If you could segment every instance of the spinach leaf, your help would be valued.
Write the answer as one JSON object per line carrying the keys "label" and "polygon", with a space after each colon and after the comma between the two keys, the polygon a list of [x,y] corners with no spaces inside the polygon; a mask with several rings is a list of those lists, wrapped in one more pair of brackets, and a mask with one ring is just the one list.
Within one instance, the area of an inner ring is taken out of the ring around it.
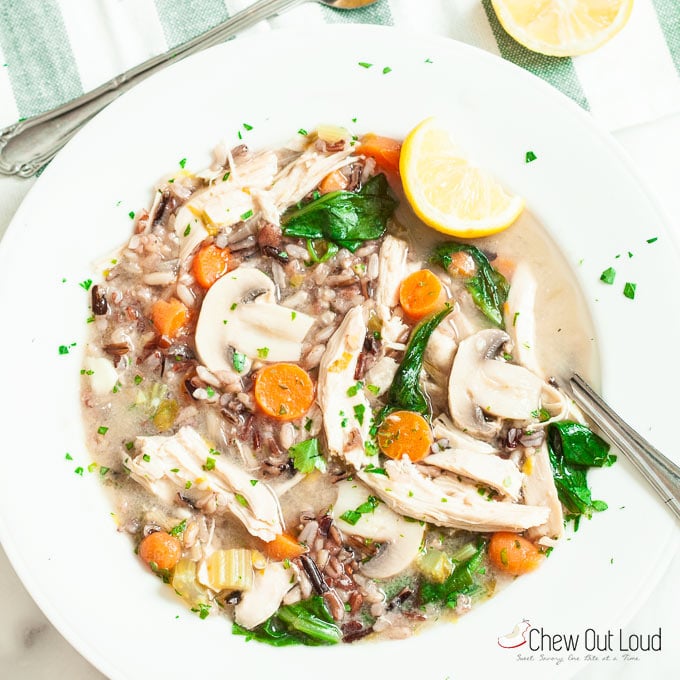
{"label": "spinach leaf", "polygon": [[475,273],[466,279],[465,286],[475,303],[485,316],[500,328],[504,328],[502,308],[507,299],[510,286],[505,277],[492,266],[484,253],[476,247],[471,245],[453,242],[448,242],[439,245],[434,250],[430,258],[431,262],[438,264],[448,271],[452,263],[452,255],[462,251],[470,255],[475,263]]}
{"label": "spinach leaf", "polygon": [[293,465],[295,469],[304,474],[310,474],[314,469],[318,469],[322,472],[326,471],[326,464],[324,459],[320,452],[317,438],[312,438],[291,446],[287,451],[293,460]]}
{"label": "spinach leaf", "polygon": [[422,370],[424,353],[431,334],[441,322],[451,311],[451,307],[447,305],[444,309],[428,317],[422,321],[413,329],[402,361],[397,370],[391,386],[387,394],[387,404],[376,416],[374,428],[377,432],[377,428],[391,411],[401,409],[417,412],[428,417],[430,407],[427,399],[420,385],[420,375]]}
{"label": "spinach leaf", "polygon": [[484,558],[486,545],[485,541],[480,541],[474,554],[468,560],[457,565],[449,577],[442,583],[436,583],[428,581],[423,581],[420,590],[420,599],[423,604],[436,602],[452,608],[456,606],[459,595],[463,594],[470,595],[478,593],[482,588],[477,575],[483,573],[480,569]]}
{"label": "spinach leaf", "polygon": [[358,192],[338,191],[328,193],[300,207],[293,207],[284,214],[282,227],[284,235],[312,239],[324,239],[354,252],[364,241],[379,238],[385,232],[387,221],[392,215],[397,205],[397,201],[392,195],[384,173],[371,178]]}
{"label": "spinach leaf", "polygon": [[585,466],[606,467],[612,466],[618,457],[609,453],[610,445],[599,436],[584,425],[571,421],[564,421],[558,423],[554,423],[549,426],[549,434],[551,446],[557,451],[559,451],[567,463]]}
{"label": "spinach leaf", "polygon": [[554,479],[559,498],[569,513],[576,516],[583,515],[590,518],[594,512],[606,510],[608,505],[604,502],[592,499],[591,492],[587,482],[587,470],[589,466],[610,466],[617,457],[608,453],[609,445],[583,425],[569,421],[559,423],[554,423],[548,426],[548,451]]}
{"label": "spinach leaf", "polygon": [[315,596],[295,604],[282,606],[268,620],[251,630],[245,628],[237,624],[233,624],[232,629],[233,634],[246,636],[246,640],[254,640],[274,646],[285,646],[299,644],[313,646],[335,644],[342,639],[342,631],[335,625],[322,597]]}

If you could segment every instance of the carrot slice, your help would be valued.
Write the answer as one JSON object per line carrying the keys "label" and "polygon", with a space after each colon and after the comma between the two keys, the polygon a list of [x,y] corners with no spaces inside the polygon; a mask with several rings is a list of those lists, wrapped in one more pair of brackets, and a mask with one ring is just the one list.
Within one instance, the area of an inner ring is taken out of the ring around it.
{"label": "carrot slice", "polygon": [[345,190],[348,185],[348,178],[339,170],[335,170],[324,177],[319,186],[319,190],[322,195],[331,192]]}
{"label": "carrot slice", "polygon": [[175,337],[183,326],[187,323],[189,316],[189,310],[181,301],[172,297],[169,301],[159,300],[152,305],[151,316],[154,325],[160,334],[169,338]]}
{"label": "carrot slice", "polygon": [[429,425],[425,418],[418,413],[411,411],[395,411],[386,417],[379,429],[377,435],[377,439],[380,450],[391,459],[400,459],[407,454],[412,462],[419,461],[428,455],[433,442],[433,436]]}
{"label": "carrot slice", "polygon": [[529,572],[537,568],[544,558],[536,546],[528,540],[514,533],[508,532],[496,532],[491,537],[488,548],[489,559],[494,567],[500,571],[512,575],[521,575]]}
{"label": "carrot slice", "polygon": [[412,273],[402,281],[399,294],[401,306],[409,317],[414,320],[419,320],[432,313],[442,306],[444,299],[444,289],[438,278],[429,270],[423,269]]}
{"label": "carrot slice", "polygon": [[277,363],[265,367],[258,374],[255,380],[254,394],[257,405],[266,414],[279,420],[288,421],[300,418],[308,411],[314,400],[314,385],[309,375],[301,368],[295,364],[283,363]]}
{"label": "carrot slice", "polygon": [[266,545],[266,552],[269,558],[280,561],[287,559],[293,559],[307,552],[307,548],[301,544],[293,537],[286,533],[278,534],[275,539]]}
{"label": "carrot slice", "polygon": [[164,531],[159,531],[148,535],[139,543],[138,553],[141,559],[154,570],[170,570],[174,568],[181,558],[182,552],[182,545],[178,538]]}
{"label": "carrot slice", "polygon": [[455,277],[469,278],[476,273],[476,263],[470,254],[461,250],[451,254],[451,262],[448,268],[448,273]]}
{"label": "carrot slice", "polygon": [[394,139],[376,135],[372,133],[368,133],[362,138],[360,143],[357,148],[357,153],[372,157],[380,167],[384,170],[398,174],[401,148],[401,143]]}
{"label": "carrot slice", "polygon": [[492,266],[499,272],[507,279],[511,279],[514,272],[516,268],[516,262],[510,258],[498,256],[493,260],[491,262]]}
{"label": "carrot slice", "polygon": [[230,258],[230,250],[227,248],[220,248],[213,244],[209,244],[202,247],[195,255],[192,264],[192,273],[197,282],[204,288],[208,289],[222,276],[229,270]]}

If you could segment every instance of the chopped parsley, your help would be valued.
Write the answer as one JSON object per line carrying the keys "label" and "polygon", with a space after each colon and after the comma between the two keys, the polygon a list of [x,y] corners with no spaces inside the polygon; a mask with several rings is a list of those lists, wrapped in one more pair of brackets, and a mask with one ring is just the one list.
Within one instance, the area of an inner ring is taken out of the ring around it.
{"label": "chopped parsley", "polygon": [[173,536],[177,536],[183,533],[186,529],[187,524],[187,520],[185,518],[177,525],[170,530],[169,534]]}
{"label": "chopped parsley", "polygon": [[616,270],[612,266],[603,271],[600,277],[600,280],[607,284],[612,285],[614,282],[616,275]]}
{"label": "chopped parsley", "polygon": [[185,168],[187,161],[187,159],[186,158],[182,158],[179,162],[179,166],[183,169]]}
{"label": "chopped parsley", "polygon": [[304,427],[304,429],[309,432],[311,430],[313,423],[312,419],[308,418],[307,417]]}
{"label": "chopped parsley", "polygon": [[110,468],[106,466],[100,466],[100,468],[99,472],[101,476],[104,476],[109,472]]}
{"label": "chopped parsley", "polygon": [[208,397],[208,398],[212,398],[215,394],[215,390],[211,386],[207,386],[206,389],[206,393]]}
{"label": "chopped parsley", "polygon": [[247,500],[243,495],[236,493],[234,495],[236,499],[239,503],[240,504],[245,507],[249,507],[249,504]]}
{"label": "chopped parsley", "polygon": [[86,319],[86,323],[92,323],[95,321],[95,317],[93,314]]}
{"label": "chopped parsley", "polygon": [[150,462],[151,458],[149,454],[143,454],[142,459],[146,462]]}
{"label": "chopped parsley", "polygon": [[86,375],[90,376],[94,374],[94,371],[90,369],[81,369],[80,372],[81,375]]}
{"label": "chopped parsley", "polygon": [[253,126],[247,123],[243,123],[243,128],[247,131],[251,131],[253,128]]}
{"label": "chopped parsley", "polygon": [[207,471],[213,470],[215,467],[215,458],[208,456],[206,459],[206,463],[203,465],[203,469]]}
{"label": "chopped parsley", "polygon": [[250,482],[251,486],[256,486],[258,484],[259,480],[255,479],[251,479]]}
{"label": "chopped parsley", "polygon": [[246,221],[248,219],[253,216],[253,210],[249,210],[242,214],[241,214],[240,218],[242,221]]}
{"label": "chopped parsley", "polygon": [[84,471],[83,467],[79,466],[75,468],[74,473],[78,475],[83,476]]}
{"label": "chopped parsley", "polygon": [[139,375],[135,375],[133,381],[135,385],[138,385],[143,381],[143,377]]}
{"label": "chopped parsley", "polygon": [[234,311],[237,307],[238,303],[234,302],[230,307],[230,311]]}
{"label": "chopped parsley", "polygon": [[385,468],[379,467],[377,467],[372,464],[368,464],[364,469],[365,472],[374,474],[378,474],[386,476],[388,476],[386,471]]}
{"label": "chopped parsley", "polygon": [[270,350],[268,347],[263,347],[261,348],[257,348],[258,357],[262,359],[266,359],[268,355]]}
{"label": "chopped parsley", "polygon": [[312,438],[296,444],[287,449],[289,454],[292,459],[294,468],[304,474],[308,474],[317,469],[324,473],[326,469],[326,463],[319,449],[319,443],[317,438]]}
{"label": "chopped parsley", "polygon": [[359,424],[363,425],[366,408],[365,404],[358,404],[353,407],[354,415]]}
{"label": "chopped parsley", "polygon": [[517,320],[520,315],[520,311],[516,311],[513,317],[513,327],[517,325],[516,324]]}
{"label": "chopped parsley", "polygon": [[64,355],[69,354],[69,347],[65,345],[61,345],[58,347],[58,351],[59,355]]}
{"label": "chopped parsley", "polygon": [[383,68],[382,72],[383,74],[387,74],[391,72],[392,71],[391,67],[387,66]]}
{"label": "chopped parsley", "polygon": [[129,441],[125,443],[125,448],[129,451],[133,449],[134,443],[133,441]]}
{"label": "chopped parsley", "polygon": [[651,244],[657,241],[658,239],[658,237],[653,237],[645,241],[649,244]]}
{"label": "chopped parsley", "polygon": [[545,422],[550,419],[550,414],[545,408],[541,408],[536,410],[531,411],[531,415],[534,419],[538,419],[541,422]]}
{"label": "chopped parsley", "polygon": [[200,619],[204,620],[209,616],[211,605],[206,604],[202,603],[198,603],[197,607],[191,608],[191,612],[198,613]]}
{"label": "chopped parsley", "polygon": [[294,311],[292,311],[291,314],[291,320],[295,320],[297,315],[298,314]]}
{"label": "chopped parsley", "polygon": [[305,129],[304,128],[300,128],[297,133],[303,136],[307,136],[308,135],[308,131]]}
{"label": "chopped parsley", "polygon": [[73,459],[70,453],[66,452],[65,457],[65,459],[70,461],[73,460]]}
{"label": "chopped parsley", "polygon": [[185,489],[187,490],[191,488],[192,487],[192,483],[191,481],[187,481],[185,485]]}
{"label": "chopped parsley", "polygon": [[97,430],[98,434],[103,435],[105,435],[108,431],[109,428],[105,426],[99,426]]}
{"label": "chopped parsley", "polygon": [[636,283],[626,282],[624,288],[623,292],[624,296],[632,300],[635,298],[636,290]]}
{"label": "chopped parsley", "polygon": [[188,223],[183,233],[184,237],[186,237],[190,234],[191,230],[191,225],[189,224]]}
{"label": "chopped parsley", "polygon": [[245,365],[246,357],[245,355],[235,351],[232,357],[232,364],[235,370],[239,373],[243,372]]}
{"label": "chopped parsley", "polygon": [[92,279],[87,279],[79,283],[79,286],[83,288],[84,290],[88,291],[90,288],[92,284]]}
{"label": "chopped parsley", "polygon": [[366,502],[361,504],[354,510],[349,510],[343,513],[340,518],[352,526],[356,525],[362,515],[366,514],[373,513],[380,503],[381,502],[377,497],[370,495]]}
{"label": "chopped parsley", "polygon": [[367,440],[364,445],[364,449],[367,456],[372,456],[378,455],[379,451],[378,447],[372,440]]}
{"label": "chopped parsley", "polygon": [[347,389],[347,396],[352,397],[356,396],[363,387],[364,386],[362,381],[357,381],[356,383]]}
{"label": "chopped parsley", "polygon": [[372,67],[373,65],[372,63],[364,62],[358,62],[358,65],[364,68],[368,69]]}
{"label": "chopped parsley", "polygon": [[373,394],[377,396],[380,391],[380,389],[377,385],[369,384],[367,386],[366,384],[366,389],[370,391]]}
{"label": "chopped parsley", "polygon": [[228,171],[223,175],[222,180],[224,182],[225,182],[229,179],[230,175],[230,172]]}
{"label": "chopped parsley", "polygon": [[536,154],[532,151],[527,151],[525,155],[525,163],[530,163],[536,160],[537,158]]}

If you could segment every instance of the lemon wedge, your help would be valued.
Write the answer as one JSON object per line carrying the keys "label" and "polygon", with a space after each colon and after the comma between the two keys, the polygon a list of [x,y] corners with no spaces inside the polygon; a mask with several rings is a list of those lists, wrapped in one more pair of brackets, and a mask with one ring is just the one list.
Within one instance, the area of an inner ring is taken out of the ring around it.
{"label": "lemon wedge", "polygon": [[475,238],[495,233],[509,227],[523,211],[524,202],[521,197],[510,194],[492,177],[485,171],[469,163],[454,143],[447,129],[435,118],[428,118],[415,127],[407,136],[402,146],[400,160],[400,171],[406,196],[413,210],[424,223],[441,232],[464,238]]}
{"label": "lemon wedge", "polygon": [[629,18],[634,0],[534,0],[530,2],[523,0],[492,0],[492,4],[498,18],[504,29],[518,42],[530,50],[547,55],[556,56],[574,56],[593,51],[609,40],[623,28]]}

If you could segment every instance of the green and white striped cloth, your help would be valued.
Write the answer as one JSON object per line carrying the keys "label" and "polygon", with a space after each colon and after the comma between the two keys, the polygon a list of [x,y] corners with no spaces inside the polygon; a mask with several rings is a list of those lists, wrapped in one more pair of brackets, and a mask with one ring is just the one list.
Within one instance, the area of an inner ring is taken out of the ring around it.
{"label": "green and white striped cloth", "polygon": [[[309,2],[247,31],[260,32],[290,26],[311,28],[318,24],[346,22],[392,25],[420,32],[430,32],[475,45],[507,59],[541,77],[573,99],[611,130],[649,121],[680,111],[680,0],[636,0],[630,20],[622,32],[596,52],[571,59],[548,57],[528,51],[510,38],[497,22],[490,0],[380,0],[376,5],[349,12],[337,11]],[[54,107],[77,96],[142,61],[190,39],[251,4],[253,0],[0,0],[0,128]]]}

